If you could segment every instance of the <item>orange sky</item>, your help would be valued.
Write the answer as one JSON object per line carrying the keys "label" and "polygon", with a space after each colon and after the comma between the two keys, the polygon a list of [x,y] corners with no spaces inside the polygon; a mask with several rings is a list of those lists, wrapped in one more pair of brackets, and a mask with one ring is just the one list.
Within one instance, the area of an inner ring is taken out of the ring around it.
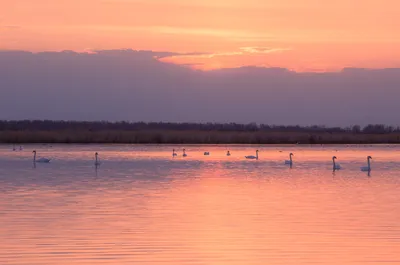
{"label": "orange sky", "polygon": [[204,0],[0,0],[0,49],[18,49],[34,51],[55,50],[69,50],[82,51],[95,49],[113,49],[128,48],[161,51],[207,53],[202,55],[167,58],[163,60],[186,64],[193,64],[198,68],[207,69],[250,65],[282,67],[300,71],[325,71],[336,70],[346,67],[368,67],[372,68],[393,67],[400,67],[400,1],[394,0]]}

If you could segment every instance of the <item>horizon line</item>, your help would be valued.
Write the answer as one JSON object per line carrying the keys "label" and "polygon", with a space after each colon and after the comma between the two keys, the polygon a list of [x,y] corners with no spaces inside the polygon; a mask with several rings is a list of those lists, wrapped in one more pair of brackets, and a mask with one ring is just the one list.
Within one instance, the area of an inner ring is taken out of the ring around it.
{"label": "horizon line", "polygon": [[251,122],[246,123],[228,122],[199,122],[185,121],[181,122],[161,121],[136,121],[118,120],[114,121],[106,120],[66,120],[58,119],[60,120],[40,119],[21,119],[15,120],[0,119],[0,123],[37,122],[43,122],[66,123],[106,123],[110,124],[125,123],[133,125],[134,124],[166,124],[179,125],[183,124],[200,125],[230,125],[251,126],[255,126],[260,128],[260,126],[279,127],[292,127],[307,128],[330,129],[349,129],[353,128],[357,126],[362,129],[368,126],[382,126],[388,128],[400,129],[400,125],[389,125],[382,123],[371,123],[363,126],[359,124],[354,124],[346,126],[331,126],[320,124],[312,124],[306,125],[294,124],[290,125],[278,124],[274,124]]}

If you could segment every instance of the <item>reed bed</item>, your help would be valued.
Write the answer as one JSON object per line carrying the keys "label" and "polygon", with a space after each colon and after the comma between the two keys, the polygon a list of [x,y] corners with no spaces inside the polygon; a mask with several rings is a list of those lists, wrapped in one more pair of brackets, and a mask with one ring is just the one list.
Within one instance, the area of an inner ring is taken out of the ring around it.
{"label": "reed bed", "polygon": [[319,132],[296,132],[242,131],[210,131],[188,130],[139,130],[135,131],[129,130],[103,130],[97,131],[79,130],[4,130],[0,132],[0,143],[12,143],[16,144],[29,143],[108,143],[145,144],[296,144],[294,143],[306,144],[390,144],[400,143],[400,133],[373,134],[344,132],[333,133]]}

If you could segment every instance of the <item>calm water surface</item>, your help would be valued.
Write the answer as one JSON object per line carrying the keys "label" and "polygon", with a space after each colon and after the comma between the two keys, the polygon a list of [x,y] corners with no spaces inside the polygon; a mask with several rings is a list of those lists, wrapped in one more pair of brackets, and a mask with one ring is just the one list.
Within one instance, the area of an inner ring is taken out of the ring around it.
{"label": "calm water surface", "polygon": [[[0,264],[44,264],[213,264],[218,265],[315,264],[400,264],[400,146],[273,146],[185,146],[189,157],[181,157],[181,146],[83,145],[25,145],[23,151],[13,152],[11,146],[2,145],[0,149]],[[48,157],[53,159],[50,164],[37,164],[33,168],[32,149],[37,149],[38,157]],[[360,166],[366,165],[366,155],[373,156],[371,174],[360,171]],[[260,150],[260,161],[245,161],[244,155],[254,155],[256,148]],[[335,154],[343,169],[333,173],[331,159]],[[295,154],[293,169],[283,164],[291,151]],[[94,164],[94,151],[98,152],[102,164],[96,171]],[[172,147],[177,149],[178,157],[172,159]],[[231,151],[232,157],[225,156],[227,150]],[[208,157],[203,155],[204,150],[212,154]]]}

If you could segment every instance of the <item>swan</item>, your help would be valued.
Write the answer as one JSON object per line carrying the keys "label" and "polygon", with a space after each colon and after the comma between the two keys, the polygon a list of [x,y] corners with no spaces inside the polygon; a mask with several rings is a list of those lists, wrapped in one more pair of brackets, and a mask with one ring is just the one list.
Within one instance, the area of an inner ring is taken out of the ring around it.
{"label": "swan", "polygon": [[98,154],[96,151],[95,156],[95,164],[94,162],[95,166],[99,166],[101,163],[98,158]]}
{"label": "swan", "polygon": [[256,156],[251,155],[249,156],[245,156],[246,159],[254,159],[258,160],[258,154],[259,150],[256,150]]}
{"label": "swan", "polygon": [[181,156],[186,157],[187,157],[187,155],[185,151],[185,149],[183,149],[183,155]]}
{"label": "swan", "polygon": [[294,156],[293,152],[292,154],[291,152],[289,156],[290,160],[285,160],[285,164],[288,165],[292,165],[293,163],[292,156]]}
{"label": "swan", "polygon": [[340,164],[336,163],[336,161],[337,157],[335,156],[332,157],[333,165],[333,170],[335,171],[336,170],[340,170],[341,168]]}
{"label": "swan", "polygon": [[36,155],[37,153],[35,149],[34,152],[33,150],[34,156],[33,161],[39,163],[49,163],[51,159],[46,158],[42,158],[36,159]]}
{"label": "swan", "polygon": [[227,151],[227,155],[226,153],[227,156],[231,156],[230,151]]}
{"label": "swan", "polygon": [[210,153],[208,152],[204,152],[205,157],[206,156],[210,155]]}
{"label": "swan", "polygon": [[173,149],[172,157],[173,155],[173,157],[177,156],[177,153],[175,153],[175,149]]}
{"label": "swan", "polygon": [[360,168],[362,172],[363,171],[369,171],[367,172],[371,171],[371,168],[370,161],[372,158],[373,157],[369,156],[367,158],[367,166],[364,166]]}

